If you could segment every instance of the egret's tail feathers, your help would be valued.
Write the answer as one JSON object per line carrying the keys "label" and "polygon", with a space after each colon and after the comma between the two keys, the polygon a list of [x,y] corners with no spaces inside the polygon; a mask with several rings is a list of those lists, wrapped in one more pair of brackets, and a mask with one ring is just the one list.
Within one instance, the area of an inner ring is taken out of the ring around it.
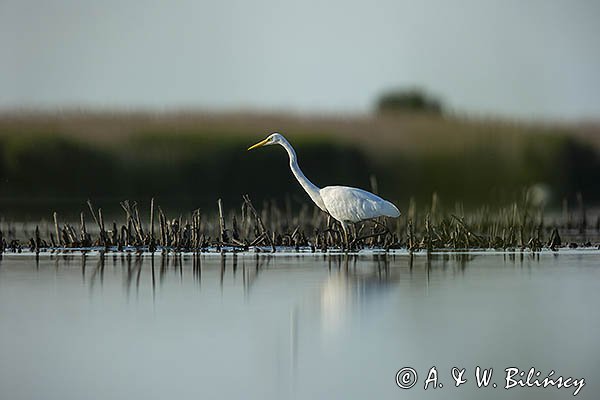
{"label": "egret's tail feathers", "polygon": [[386,202],[386,209],[384,213],[385,216],[395,218],[399,217],[401,214],[397,207],[392,203],[390,202]]}

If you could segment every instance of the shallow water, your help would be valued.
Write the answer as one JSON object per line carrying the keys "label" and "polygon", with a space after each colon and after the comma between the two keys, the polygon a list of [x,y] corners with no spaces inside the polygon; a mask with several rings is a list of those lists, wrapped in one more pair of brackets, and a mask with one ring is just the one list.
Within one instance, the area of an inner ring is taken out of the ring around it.
{"label": "shallow water", "polygon": [[[505,388],[506,368],[517,367],[526,372],[533,366],[542,380],[554,369],[554,377],[586,379],[577,397],[595,399],[600,393],[600,312],[600,258],[597,253],[572,253],[556,255],[440,254],[431,256],[386,255],[268,256],[257,255],[182,257],[122,257],[43,256],[37,261],[31,256],[5,255],[0,264],[0,399],[154,399],[245,398],[249,399],[312,398],[560,399],[571,398],[576,388]],[[419,382],[411,389],[400,389],[396,383],[396,372],[405,367],[415,368]],[[494,368],[489,388],[476,388],[475,367]],[[434,365],[443,387],[424,389],[424,381]],[[467,382],[455,388],[451,367],[465,368]]]}

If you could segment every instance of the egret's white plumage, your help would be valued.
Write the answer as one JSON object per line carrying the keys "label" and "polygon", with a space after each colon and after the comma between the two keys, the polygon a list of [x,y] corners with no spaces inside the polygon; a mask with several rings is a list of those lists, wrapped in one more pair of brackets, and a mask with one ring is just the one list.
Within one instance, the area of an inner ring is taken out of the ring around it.
{"label": "egret's white plumage", "polygon": [[390,202],[385,200],[374,194],[361,189],[342,186],[328,186],[319,190],[328,213],[337,220],[343,222],[357,222],[382,216],[393,217],[398,217],[400,213],[396,206]]}
{"label": "egret's white plumage", "polygon": [[264,140],[252,146],[247,150],[267,145],[279,144],[287,151],[292,172],[300,184],[319,208],[328,213],[342,224],[345,232],[347,223],[353,223],[382,216],[397,217],[401,214],[394,204],[374,194],[358,188],[339,186],[328,186],[321,189],[308,180],[299,167],[296,154],[290,143],[280,133],[273,133]]}

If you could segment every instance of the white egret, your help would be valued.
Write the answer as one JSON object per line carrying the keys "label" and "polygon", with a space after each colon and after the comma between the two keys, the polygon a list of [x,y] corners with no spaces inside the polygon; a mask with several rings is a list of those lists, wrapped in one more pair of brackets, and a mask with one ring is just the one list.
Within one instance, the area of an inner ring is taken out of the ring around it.
{"label": "white egret", "polygon": [[288,152],[290,169],[300,184],[317,206],[340,222],[344,232],[346,245],[348,244],[347,224],[384,216],[396,218],[401,214],[395,205],[370,192],[357,188],[342,186],[329,186],[320,188],[313,184],[303,173],[298,164],[296,152],[284,136],[278,133],[273,133],[264,140],[248,148],[250,150],[264,146],[279,144]]}

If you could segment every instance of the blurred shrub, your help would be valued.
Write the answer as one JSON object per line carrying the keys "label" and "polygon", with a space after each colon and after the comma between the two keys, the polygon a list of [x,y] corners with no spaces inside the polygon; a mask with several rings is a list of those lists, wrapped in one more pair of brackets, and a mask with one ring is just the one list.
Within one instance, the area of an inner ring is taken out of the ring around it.
{"label": "blurred shrub", "polygon": [[379,113],[402,112],[414,112],[414,111],[431,113],[434,114],[442,114],[442,106],[440,101],[431,97],[424,92],[418,89],[409,89],[405,90],[399,89],[385,93],[377,100],[377,110]]}
{"label": "blurred shrub", "polygon": [[102,195],[110,186],[110,182],[114,181],[114,166],[109,155],[103,153],[94,148],[56,134],[15,134],[4,136],[0,139],[0,187],[4,194],[33,195],[43,195],[53,197],[68,197],[74,192],[86,196]]}
{"label": "blurred shrub", "polygon": [[[245,151],[255,141],[234,133],[194,129],[184,132],[165,130],[145,131],[124,135],[115,145],[105,146],[55,132],[32,134],[0,134],[0,201],[7,198],[27,199],[76,199],[81,205],[87,198],[109,200],[113,205],[125,198],[146,201],[154,195],[161,205],[182,210],[200,207],[213,209],[220,196],[228,206],[238,206],[242,194],[248,193],[259,205],[263,200],[291,198],[294,206],[310,202],[289,170],[287,154],[278,146]],[[581,191],[586,201],[600,201],[600,159],[596,151],[568,134],[521,134],[513,136],[479,134],[477,140],[469,140],[457,145],[461,127],[456,125],[451,136],[439,134],[429,137],[427,141],[441,141],[440,136],[452,143],[435,147],[417,146],[403,152],[382,148],[375,152],[364,150],[360,143],[336,140],[322,133],[288,135],[297,151],[300,164],[307,177],[320,187],[330,185],[347,185],[370,189],[369,175],[377,175],[381,195],[404,204],[411,196],[420,202],[427,202],[435,191],[448,205],[458,200],[472,206],[503,201],[526,187],[540,183],[547,184],[554,192],[556,201]]]}

